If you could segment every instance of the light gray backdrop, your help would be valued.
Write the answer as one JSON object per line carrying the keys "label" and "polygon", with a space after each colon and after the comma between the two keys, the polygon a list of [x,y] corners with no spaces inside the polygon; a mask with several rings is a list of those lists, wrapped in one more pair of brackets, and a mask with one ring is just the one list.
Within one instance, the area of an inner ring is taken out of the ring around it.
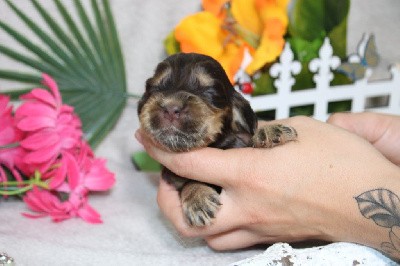
{"label": "light gray backdrop", "polygon": [[[11,200],[0,201],[0,252],[5,251],[14,257],[18,265],[182,265],[225,265],[261,252],[263,246],[243,251],[221,253],[212,251],[200,241],[182,240],[160,214],[156,202],[158,176],[137,172],[130,163],[130,154],[142,149],[133,136],[138,126],[135,101],[130,101],[116,127],[96,151],[96,155],[107,158],[109,168],[116,173],[117,183],[110,193],[92,196],[89,201],[101,214],[105,224],[91,226],[79,219],[73,219],[56,225],[48,219],[29,220],[19,214],[27,209],[23,203]],[[195,0],[111,0],[125,58],[129,91],[133,93],[142,93],[145,81],[152,73],[156,65],[164,56],[162,41],[180,19],[200,8],[199,1]],[[400,62],[400,0],[353,0],[351,7],[348,31],[348,51],[353,53],[363,33],[374,33],[382,60],[381,69],[385,69],[389,63]],[[19,28],[23,27],[21,23],[9,9],[3,0],[0,0],[0,17]],[[0,67],[22,68],[0,54]],[[34,13],[30,1],[12,1],[30,13]],[[0,44],[15,44],[1,32],[0,37]],[[10,82],[0,81],[0,92],[14,84]],[[49,10],[55,11],[52,1],[40,0]],[[30,32],[25,33],[36,41]],[[73,1],[65,0],[69,6]]]}

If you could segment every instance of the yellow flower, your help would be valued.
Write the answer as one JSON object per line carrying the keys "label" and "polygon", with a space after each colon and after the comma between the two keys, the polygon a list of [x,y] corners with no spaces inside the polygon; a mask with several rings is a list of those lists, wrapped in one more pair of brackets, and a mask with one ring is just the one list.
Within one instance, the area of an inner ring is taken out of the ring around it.
{"label": "yellow flower", "polygon": [[203,0],[202,3],[203,9],[212,13],[216,16],[218,17],[222,15],[224,12],[224,5],[229,1],[225,0]]}
{"label": "yellow flower", "polygon": [[259,20],[254,19],[253,21],[258,21],[262,24],[258,26],[262,29],[260,42],[254,53],[252,53],[253,61],[246,67],[246,72],[251,75],[268,63],[272,62],[279,56],[283,49],[284,45],[284,40],[283,36],[285,35],[288,23],[287,8],[289,0],[254,0],[254,5],[252,5],[258,12],[258,16]]}
{"label": "yellow flower", "polygon": [[240,65],[242,56],[241,47],[231,42],[224,43],[228,34],[222,27],[223,20],[219,18],[210,12],[206,11],[201,11],[185,18],[179,23],[175,29],[175,38],[180,44],[181,51],[185,53],[193,52],[208,55],[219,61],[230,79],[233,83],[233,77]]}
{"label": "yellow flower", "polygon": [[284,39],[283,37],[286,30],[281,20],[275,19],[271,19],[266,22],[268,26],[264,28],[262,35],[261,41],[259,45],[253,54],[252,53],[253,58],[252,62],[246,67],[246,72],[251,75],[261,68],[266,64],[274,61],[281,53],[283,49],[284,45]]}
{"label": "yellow flower", "polygon": [[242,61],[245,49],[247,48],[254,59],[246,69],[246,71],[250,76],[268,63],[273,62],[280,54],[283,48],[284,42],[283,36],[285,35],[288,22],[287,11],[288,0],[202,0],[204,11],[196,13],[183,19],[174,30],[175,38],[179,43],[182,52],[193,52],[205,54],[214,58],[220,62],[232,82],[235,74],[238,70]]}
{"label": "yellow flower", "polygon": [[223,43],[224,35],[221,29],[221,20],[208,11],[203,11],[192,15],[185,18],[179,23],[175,29],[175,37],[180,44],[182,52],[193,52],[205,54],[217,58],[224,51]]}
{"label": "yellow flower", "polygon": [[236,0],[231,2],[231,11],[234,18],[239,25],[245,28],[255,34],[259,36],[261,35],[263,28],[262,22],[259,15],[260,10],[256,10],[255,0]]}

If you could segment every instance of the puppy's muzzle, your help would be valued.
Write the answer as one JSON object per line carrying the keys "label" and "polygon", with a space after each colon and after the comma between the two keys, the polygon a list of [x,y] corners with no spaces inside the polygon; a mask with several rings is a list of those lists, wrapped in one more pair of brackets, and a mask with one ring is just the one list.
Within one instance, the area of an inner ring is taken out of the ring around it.
{"label": "puppy's muzzle", "polygon": [[175,93],[165,94],[160,93],[152,95],[144,105],[140,117],[141,123],[143,127],[156,141],[169,150],[176,151],[186,151],[196,147],[203,147],[215,139],[216,135],[220,133],[222,125],[221,116],[220,112],[209,105],[200,97],[185,91],[180,91]]}

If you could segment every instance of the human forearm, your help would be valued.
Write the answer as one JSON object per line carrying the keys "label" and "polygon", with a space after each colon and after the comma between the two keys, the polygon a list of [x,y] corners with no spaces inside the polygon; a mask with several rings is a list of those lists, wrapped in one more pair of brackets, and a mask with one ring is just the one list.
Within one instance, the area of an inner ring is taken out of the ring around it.
{"label": "human forearm", "polygon": [[388,171],[385,175],[391,175],[391,177],[387,177],[381,182],[375,182],[378,184],[371,184],[369,189],[357,195],[352,199],[353,203],[349,210],[355,211],[354,221],[349,221],[351,225],[347,228],[342,236],[338,238],[332,237],[332,241],[344,241],[355,242],[369,246],[381,251],[388,256],[398,261],[400,260],[400,198],[400,170],[395,168],[393,171]]}

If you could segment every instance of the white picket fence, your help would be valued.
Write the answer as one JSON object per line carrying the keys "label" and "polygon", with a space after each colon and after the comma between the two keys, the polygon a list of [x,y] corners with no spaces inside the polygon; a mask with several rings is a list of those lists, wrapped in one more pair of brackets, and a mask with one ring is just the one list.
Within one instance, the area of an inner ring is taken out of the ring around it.
{"label": "white picket fence", "polygon": [[[300,73],[301,68],[301,64],[294,60],[293,54],[287,42],[280,58],[279,63],[275,63],[270,69],[271,76],[276,77],[275,84],[278,93],[253,97],[248,95],[244,95],[256,112],[262,111],[275,110],[275,118],[280,119],[289,117],[290,108],[302,106],[314,105],[314,112],[313,117],[319,120],[325,121],[329,116],[328,109],[328,104],[333,102],[351,100],[351,112],[372,111],[395,114],[400,114],[400,69],[394,66],[390,67],[391,79],[368,82],[371,72],[368,68],[364,78],[350,85],[330,86],[330,82],[333,78],[332,70],[340,65],[340,59],[333,55],[333,51],[328,38],[326,38],[319,52],[319,57],[312,60],[309,65],[310,72],[315,73],[313,79],[316,84],[316,88],[295,91],[291,91],[295,81],[293,75]],[[387,97],[388,101],[387,105],[373,108],[368,108],[368,102],[374,97]]]}

